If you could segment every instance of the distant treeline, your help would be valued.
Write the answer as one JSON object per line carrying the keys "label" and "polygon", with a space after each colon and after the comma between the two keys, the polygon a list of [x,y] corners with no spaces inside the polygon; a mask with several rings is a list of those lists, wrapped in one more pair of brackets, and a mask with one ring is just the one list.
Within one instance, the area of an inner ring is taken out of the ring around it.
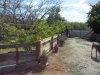
{"label": "distant treeline", "polygon": [[79,22],[67,22],[67,25],[69,29],[80,30],[90,30],[90,26],[89,28],[87,23]]}

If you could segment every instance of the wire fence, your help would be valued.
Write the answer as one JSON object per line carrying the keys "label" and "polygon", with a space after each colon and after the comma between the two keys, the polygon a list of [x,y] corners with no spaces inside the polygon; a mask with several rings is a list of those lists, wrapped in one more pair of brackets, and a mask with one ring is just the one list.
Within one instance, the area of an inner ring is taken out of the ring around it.
{"label": "wire fence", "polygon": [[69,36],[72,37],[79,37],[85,39],[89,39],[93,33],[92,29],[91,31],[81,30],[69,30]]}

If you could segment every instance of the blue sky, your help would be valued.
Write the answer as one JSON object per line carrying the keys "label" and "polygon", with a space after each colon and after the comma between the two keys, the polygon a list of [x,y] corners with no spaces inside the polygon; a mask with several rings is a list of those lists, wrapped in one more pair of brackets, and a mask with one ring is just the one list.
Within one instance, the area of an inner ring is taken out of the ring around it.
{"label": "blue sky", "polygon": [[99,1],[100,1],[100,0],[67,0],[63,0],[63,3],[61,5],[62,9],[61,7],[61,13],[60,11],[61,16],[65,18],[67,21],[74,22],[86,22],[87,20],[87,13],[91,10],[91,6],[90,8],[89,4],[94,4],[98,2]]}
{"label": "blue sky", "polygon": [[[70,22],[86,22],[88,18],[87,18],[87,13],[91,10],[91,6],[89,4],[94,4],[97,3],[98,1],[100,1],[100,0],[62,0],[62,3],[61,3],[61,11],[60,14],[61,16],[64,17],[67,21],[70,21]],[[41,1],[41,0],[35,0],[34,3],[31,3],[35,5],[35,4],[38,4],[38,2],[37,1]],[[30,3],[30,1],[33,1],[33,0],[25,0],[27,3]],[[29,1],[29,2],[28,2]]]}

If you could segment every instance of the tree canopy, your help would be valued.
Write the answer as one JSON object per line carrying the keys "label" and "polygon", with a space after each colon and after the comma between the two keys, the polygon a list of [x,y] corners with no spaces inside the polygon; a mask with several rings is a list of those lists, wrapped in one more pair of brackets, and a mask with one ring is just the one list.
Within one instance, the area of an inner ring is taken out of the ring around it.
{"label": "tree canopy", "polygon": [[36,24],[38,20],[39,23],[44,17],[45,19],[45,16],[47,16],[49,11],[52,7],[53,6],[59,5],[60,4],[60,0],[0,0],[0,20],[1,18],[3,19],[5,23],[22,24],[31,25],[36,25],[35,22]]}
{"label": "tree canopy", "polygon": [[91,4],[92,9],[91,10],[88,14],[88,22],[87,20],[88,26],[90,26],[94,32],[95,33],[100,34],[100,2],[96,3],[98,4],[92,5]]}
{"label": "tree canopy", "polygon": [[53,6],[49,12],[49,16],[48,16],[47,20],[46,20],[49,26],[49,27],[53,26],[59,21],[63,21],[64,23],[65,19],[62,17],[61,16],[59,13],[61,10],[60,11],[60,6]]}
{"label": "tree canopy", "polygon": [[[35,17],[34,17],[30,16],[26,18],[24,18],[24,20],[25,22],[28,18],[29,22],[25,24],[29,25],[28,23],[33,23],[33,26],[28,29],[27,29],[20,27],[16,27],[16,26],[15,24],[9,24],[9,23],[5,25],[4,26],[4,27],[7,32],[6,31],[4,35],[7,37],[3,38],[7,41],[9,42],[7,43],[20,43],[33,42],[37,40],[43,39],[48,37],[53,36],[60,33],[61,32],[65,30],[66,24],[66,20],[65,22],[64,18],[61,17],[59,13],[60,11],[60,6],[58,5],[59,6],[53,5],[55,6],[49,7],[52,9],[47,9],[48,12],[49,13],[45,12],[46,14],[41,15],[40,20],[39,17],[35,15],[36,16]],[[32,10],[31,16],[33,13],[34,15],[35,10],[34,13],[32,9],[29,9],[31,13]],[[41,17],[43,16],[46,16],[48,14],[49,16],[45,18]],[[1,25],[3,21],[1,19],[0,21]],[[15,19],[15,21],[13,23],[16,21],[17,21],[16,18]],[[34,20],[32,21],[31,19],[33,18]],[[35,18],[36,17],[37,18],[35,21]],[[39,13],[41,14],[40,11]],[[7,16],[6,14],[5,17]],[[13,16],[15,17],[17,16]],[[23,23],[22,21],[21,23]],[[4,22],[5,24],[5,21]]]}

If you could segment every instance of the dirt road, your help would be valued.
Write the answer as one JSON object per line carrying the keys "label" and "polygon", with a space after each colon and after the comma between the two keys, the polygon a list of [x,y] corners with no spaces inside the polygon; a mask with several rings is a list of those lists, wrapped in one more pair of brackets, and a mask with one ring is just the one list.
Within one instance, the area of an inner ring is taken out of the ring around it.
{"label": "dirt road", "polygon": [[40,72],[34,72],[32,68],[30,71],[26,72],[17,73],[15,74],[15,73],[11,75],[99,75],[100,75],[100,62],[99,58],[97,61],[95,58],[95,49],[93,53],[93,58],[91,58],[91,47],[92,43],[78,38],[70,38],[68,39],[67,39],[65,44],[64,47],[60,47],[58,52],[57,54],[53,54],[49,56],[49,60],[48,61],[49,65],[44,69]]}
{"label": "dirt road", "polygon": [[100,60],[98,59],[97,61],[95,58],[95,50],[94,50],[92,59],[91,57],[91,47],[92,43],[90,42],[88,42],[84,40],[76,38],[73,38],[68,40],[67,39],[66,43],[64,47],[72,47],[68,50],[71,50],[70,54],[68,55],[70,56],[65,56],[67,57],[63,59],[64,61],[65,62],[70,63],[71,67],[69,70],[65,70],[64,74],[61,75],[100,75]]}
{"label": "dirt road", "polygon": [[[92,43],[78,38],[71,38],[65,41],[67,42],[65,43],[64,47],[60,48],[59,52],[57,52],[59,53],[55,55],[50,57],[49,62],[53,62],[52,66],[51,66],[51,70],[49,65],[46,70],[47,74],[43,73],[43,75],[46,74],[44,75],[50,74],[50,75],[100,75],[100,63],[99,59],[97,62],[95,59],[95,49],[93,53],[93,58],[91,58],[91,47]],[[53,73],[54,71],[54,74],[51,74],[49,73]],[[53,69],[55,68],[58,70]],[[49,64],[51,65],[51,63]],[[53,59],[54,58],[56,59]]]}

